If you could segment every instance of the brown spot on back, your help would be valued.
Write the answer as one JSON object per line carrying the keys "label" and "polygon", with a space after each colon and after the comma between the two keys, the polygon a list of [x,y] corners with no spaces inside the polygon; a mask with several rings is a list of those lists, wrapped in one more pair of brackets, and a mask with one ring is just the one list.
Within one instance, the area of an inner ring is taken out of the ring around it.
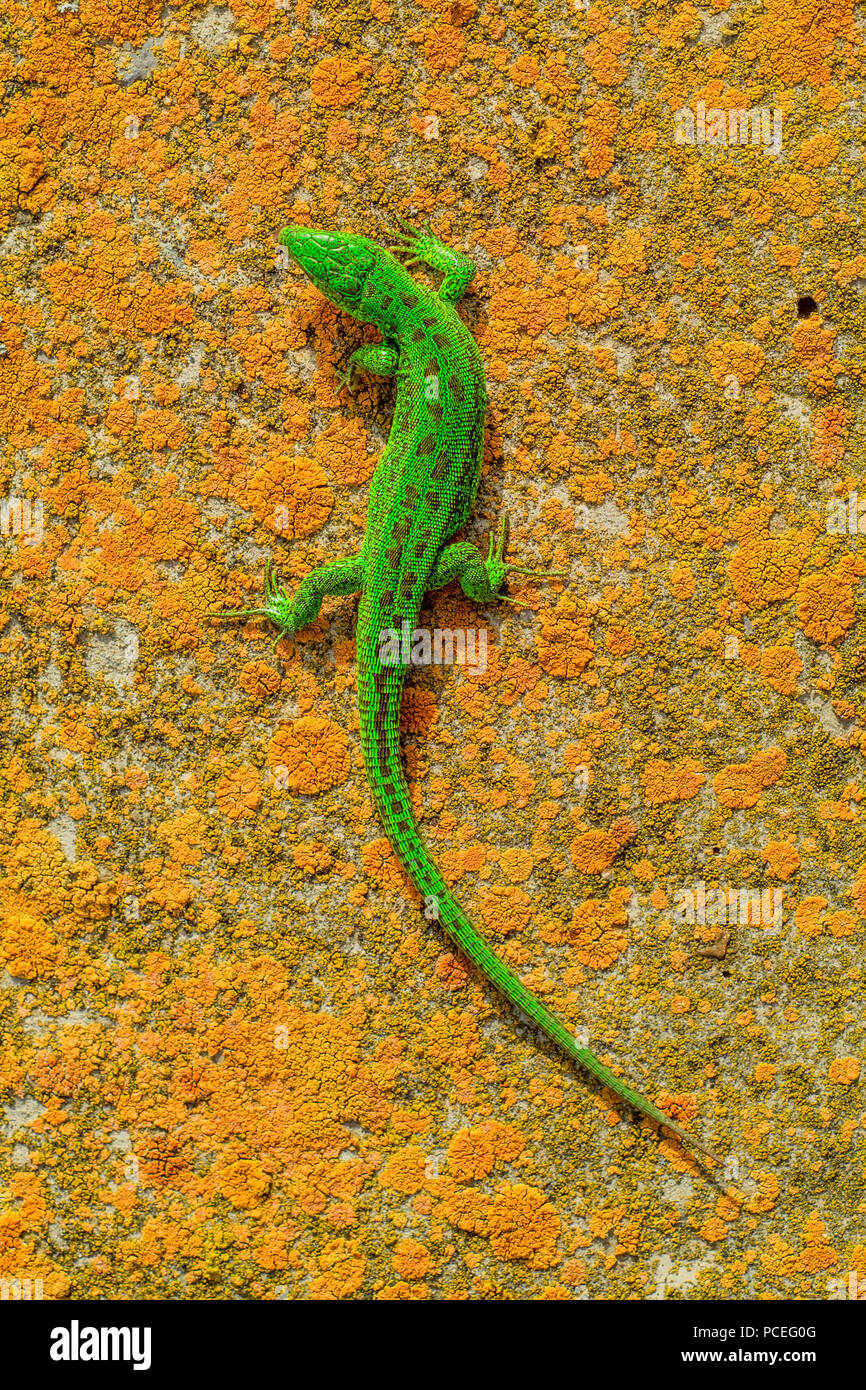
{"label": "brown spot on back", "polygon": [[435,435],[431,433],[422,438],[418,443],[416,452],[418,457],[425,457],[432,454],[435,444]]}

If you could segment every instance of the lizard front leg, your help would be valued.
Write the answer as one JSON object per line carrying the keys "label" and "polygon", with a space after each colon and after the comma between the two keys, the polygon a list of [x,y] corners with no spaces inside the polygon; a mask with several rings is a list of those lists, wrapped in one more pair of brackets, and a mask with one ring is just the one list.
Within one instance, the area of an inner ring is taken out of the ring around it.
{"label": "lizard front leg", "polygon": [[223,619],[261,616],[266,618],[281,630],[275,642],[275,646],[284,634],[292,634],[317,619],[324,596],[345,596],[363,588],[364,572],[363,559],[360,555],[330,562],[305,576],[294,595],[290,597],[286,590],[274,582],[272,561],[266,563],[264,585],[265,602],[261,607],[230,612],[212,612],[206,616]]}
{"label": "lizard front leg", "polygon": [[395,239],[402,243],[402,249],[411,253],[404,265],[421,262],[431,269],[442,273],[444,277],[438,289],[439,297],[451,304],[457,303],[466,291],[475,273],[475,266],[470,258],[439,240],[431,231],[428,223],[424,231],[420,231],[398,215],[403,230],[394,233]]}
{"label": "lizard front leg", "polygon": [[399,363],[399,352],[396,346],[388,342],[383,342],[362,347],[351,353],[346,373],[335,369],[335,373],[339,381],[351,392],[353,389],[355,372],[361,371],[380,376],[391,376],[397,372]]}

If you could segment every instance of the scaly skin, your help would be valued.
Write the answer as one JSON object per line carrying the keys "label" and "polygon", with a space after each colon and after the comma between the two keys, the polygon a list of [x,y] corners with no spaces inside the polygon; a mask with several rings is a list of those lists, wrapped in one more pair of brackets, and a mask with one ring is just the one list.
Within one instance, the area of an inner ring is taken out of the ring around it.
{"label": "scaly skin", "polygon": [[221,617],[264,615],[284,633],[293,633],[316,619],[324,596],[361,592],[357,626],[358,695],[362,749],[367,776],[384,829],[409,878],[450,937],[499,991],[514,1003],[573,1059],[630,1106],[718,1163],[714,1154],[611,1072],[511,974],[475,928],[446,885],[417,831],[401,761],[399,737],[401,696],[407,667],[380,660],[383,631],[416,628],[424,594],[458,578],[467,597],[481,604],[496,599],[511,566],[503,562],[504,528],[485,561],[470,543],[447,543],[472,513],[482,458],[486,396],[482,365],[476,344],[453,308],[474,275],[473,263],[429,234],[410,230],[398,235],[413,257],[444,275],[437,294],[420,287],[391,253],[364,237],[291,226],[278,238],[327,299],[358,320],[378,326],[384,342],[355,351],[344,379],[350,390],[356,369],[398,378],[394,423],[370,486],[367,528],[361,555],[329,563],[305,577],[293,598],[275,584],[268,566],[263,607]]}

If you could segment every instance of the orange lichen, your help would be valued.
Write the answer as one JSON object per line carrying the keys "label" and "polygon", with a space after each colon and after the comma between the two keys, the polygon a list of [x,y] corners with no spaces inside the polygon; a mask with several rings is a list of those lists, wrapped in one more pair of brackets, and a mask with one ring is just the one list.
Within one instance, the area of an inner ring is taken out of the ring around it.
{"label": "orange lichen", "polygon": [[828,914],[825,920],[829,934],[838,938],[848,937],[858,934],[859,929],[854,915],[844,910]]}
{"label": "orange lichen", "polygon": [[584,125],[585,145],[579,150],[589,178],[598,178],[612,167],[614,159],[613,145],[620,119],[619,109],[615,103],[607,101],[595,101],[587,104]]}
{"label": "orange lichen", "polygon": [[263,662],[259,661],[245,663],[238,679],[241,687],[247,694],[254,698],[261,699],[278,691],[281,684],[281,679],[279,671]]}
{"label": "orange lichen", "polygon": [[675,598],[681,601],[685,601],[692,598],[697,588],[697,582],[690,567],[682,564],[674,566],[671,572],[671,590]]}
{"label": "orange lichen", "polygon": [[408,887],[408,881],[389,841],[382,837],[363,846],[361,853],[362,867],[369,878],[382,887],[401,890]]}
{"label": "orange lichen", "polygon": [[311,841],[294,846],[292,856],[294,861],[304,872],[315,875],[327,872],[333,865],[333,857],[327,845],[319,841]]}
{"label": "orange lichen", "polygon": [[267,762],[284,780],[284,785],[293,793],[314,794],[345,782],[349,773],[349,745],[345,732],[332,721],[314,716],[304,716],[299,719],[282,725],[268,746]]}
{"label": "orange lichen", "polygon": [[237,1209],[246,1210],[259,1204],[270,1188],[271,1180],[260,1163],[254,1160],[240,1160],[219,1170],[219,1185],[221,1193]]}
{"label": "orange lichen", "polygon": [[450,952],[445,952],[437,959],[435,972],[441,986],[447,990],[452,991],[462,989],[469,977],[469,971],[464,961]]}
{"label": "orange lichen", "polygon": [[706,354],[711,366],[713,380],[720,385],[724,385],[733,377],[741,387],[754,380],[762,370],[765,359],[764,351],[758,344],[754,344],[742,339],[732,339],[727,341],[715,340],[707,345]]}
{"label": "orange lichen", "polygon": [[779,780],[787,767],[787,757],[783,750],[773,747],[754,754],[748,763],[733,764],[721,770],[713,779],[715,793],[722,805],[731,808],[741,808],[755,806],[760,799],[762,791]]}
{"label": "orange lichen", "polygon": [[646,765],[641,778],[644,788],[644,799],[649,806],[666,804],[680,800],[690,800],[698,793],[706,778],[697,761],[687,757],[676,764],[672,764],[663,759],[653,760]]}
{"label": "orange lichen", "polygon": [[635,635],[628,628],[614,628],[608,630],[605,640],[607,649],[615,656],[626,655],[635,648]]}
{"label": "orange lichen", "polygon": [[325,524],[333,510],[334,496],[321,467],[313,460],[286,454],[275,454],[261,467],[238,477],[233,486],[233,497],[271,530],[289,539],[295,539],[313,534]]}
{"label": "orange lichen", "polygon": [[780,537],[758,536],[743,540],[728,564],[730,579],[738,598],[748,609],[759,609],[777,601],[791,598],[796,592],[801,572],[812,546],[814,533],[807,528],[802,531],[792,531]]}
{"label": "orange lichen", "polygon": [[432,691],[419,687],[409,687],[404,690],[401,708],[401,728],[404,733],[428,734],[435,725],[439,717],[439,713]]}
{"label": "orange lichen", "polygon": [[383,1187],[394,1189],[406,1195],[411,1195],[421,1190],[424,1185],[427,1157],[423,1149],[413,1144],[399,1150],[390,1157],[380,1172],[378,1180]]}
{"label": "orange lichen", "polygon": [[823,329],[820,315],[805,320],[794,329],[791,336],[792,349],[795,356],[808,373],[808,386],[817,397],[827,395],[835,389],[835,377],[844,370],[843,364],[833,358],[836,330]]}
{"label": "orange lichen", "polygon": [[848,1056],[834,1059],[830,1064],[828,1074],[830,1081],[835,1084],[850,1085],[859,1080],[861,1072],[861,1065],[859,1059]]}
{"label": "orange lichen", "polygon": [[813,1211],[803,1225],[804,1248],[797,1262],[797,1268],[806,1273],[815,1273],[821,1270],[831,1268],[839,1264],[839,1256],[828,1242],[826,1225],[817,1211]]}
{"label": "orange lichen", "polygon": [[422,1279],[429,1275],[434,1265],[429,1252],[426,1247],[413,1238],[406,1238],[396,1243],[392,1253],[392,1261],[395,1273],[403,1279]]}
{"label": "orange lichen", "polygon": [[479,1127],[460,1130],[451,1141],[448,1147],[449,1170],[456,1181],[463,1182],[477,1180],[492,1172],[496,1161],[513,1161],[525,1148],[525,1140],[519,1131],[510,1126],[497,1122],[490,1122]]}
{"label": "orange lichen", "polygon": [[458,1230],[472,1234],[487,1235],[492,1202],[490,1197],[483,1191],[471,1188],[460,1188],[455,1191],[444,1201],[439,1209],[442,1217]]}
{"label": "orange lichen", "polygon": [[807,636],[823,646],[828,646],[840,640],[855,622],[854,584],[866,573],[866,561],[859,555],[844,558],[834,571],[824,571],[808,575],[801,580],[797,590],[797,617]]}
{"label": "orange lichen", "polygon": [[801,863],[800,856],[795,847],[786,841],[778,840],[770,840],[762,851],[762,858],[767,865],[767,872],[773,877],[783,881],[789,881],[799,868]]}
{"label": "orange lichen", "polygon": [[314,452],[317,461],[322,468],[329,469],[342,486],[357,486],[369,482],[377,460],[376,456],[367,452],[367,433],[357,420],[336,419],[325,428],[316,440]]}
{"label": "orange lichen", "polygon": [[560,1227],[559,1217],[554,1206],[539,1189],[523,1184],[503,1184],[493,1202],[488,1213],[488,1230],[492,1249],[501,1259],[526,1261],[532,1269],[547,1269],[559,1260],[556,1245]]}
{"label": "orange lichen", "polygon": [[538,657],[541,667],[551,675],[563,677],[573,677],[580,674],[591,661],[595,647],[590,632],[594,614],[591,606],[577,603],[570,595],[564,594],[559,600],[551,615],[543,619],[538,645]]}
{"label": "orange lichen", "polygon": [[852,884],[852,895],[855,907],[861,916],[866,917],[866,864],[863,864],[858,870]]}
{"label": "orange lichen", "polygon": [[0,960],[10,974],[24,980],[34,980],[55,973],[60,950],[54,940],[53,933],[48,923],[25,912],[10,909],[7,905],[0,916]]}
{"label": "orange lichen", "polygon": [[232,770],[221,778],[215,789],[215,798],[218,809],[227,819],[235,820],[252,815],[260,804],[261,796],[258,774],[253,767],[246,766]]}
{"label": "orange lichen", "polygon": [[323,107],[347,107],[355,105],[360,99],[363,90],[360,66],[339,57],[321,59],[309,76],[313,100]]}
{"label": "orange lichen", "polygon": [[751,1212],[767,1212],[772,1210],[778,1198],[781,1189],[779,1178],[773,1173],[758,1171],[754,1173],[754,1181],[758,1191],[748,1199],[747,1209]]}
{"label": "orange lichen", "polygon": [[803,662],[793,647],[779,645],[760,650],[756,648],[741,649],[741,658],[745,664],[758,669],[761,676],[777,693],[793,696],[797,694],[799,677],[803,670]]}
{"label": "orange lichen", "polygon": [[565,930],[565,938],[572,946],[575,960],[595,970],[605,969],[627,949],[628,941],[622,929],[628,922],[627,907],[632,895],[630,888],[614,888],[610,893],[607,900],[589,899],[574,910],[570,927]]}
{"label": "orange lichen", "polygon": [[834,404],[826,407],[815,415],[813,424],[814,440],[810,453],[810,461],[823,472],[828,472],[834,469],[843,457],[845,449],[845,434],[851,422],[851,413],[843,406]]}
{"label": "orange lichen", "polygon": [[571,843],[571,857],[576,867],[583,872],[593,874],[601,873],[610,866],[621,848],[621,842],[609,832],[595,830],[582,833]]}
{"label": "orange lichen", "polygon": [[795,910],[795,921],[798,928],[803,935],[810,937],[819,936],[824,929],[822,918],[823,911],[828,905],[828,900],[822,896],[813,896],[802,899]]}
{"label": "orange lichen", "polygon": [[522,889],[516,886],[503,886],[484,889],[479,896],[479,912],[487,930],[496,935],[507,935],[525,929],[532,917],[533,905],[531,897]]}
{"label": "orange lichen", "polygon": [[310,1281],[310,1294],[314,1299],[335,1300],[352,1297],[363,1287],[366,1260],[358,1242],[337,1238],[324,1245],[318,1256],[318,1264],[322,1273]]}

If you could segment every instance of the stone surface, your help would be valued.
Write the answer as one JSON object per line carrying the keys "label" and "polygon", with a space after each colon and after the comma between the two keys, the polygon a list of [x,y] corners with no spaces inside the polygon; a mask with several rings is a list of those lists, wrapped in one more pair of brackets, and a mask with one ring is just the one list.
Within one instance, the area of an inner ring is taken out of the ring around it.
{"label": "stone surface", "polygon": [[[864,363],[860,24],[847,0],[771,0],[757,7],[318,4],[241,0],[228,6],[82,3],[16,11],[0,172],[0,420],[4,498],[44,502],[43,535],[4,523],[0,1058],[4,1113],[0,1277],[42,1279],[49,1298],[509,1299],[845,1297],[851,1270],[866,1279],[863,943],[866,906],[862,484]],[[278,647],[258,623],[216,625],[209,610],[255,605],[268,556],[289,588],[316,563],[360,549],[367,484],[390,425],[393,387],[370,378],[353,399],[334,374],[366,334],[283,268],[275,236],[294,220],[388,238],[397,213],[422,219],[477,258],[478,276],[462,308],[484,357],[491,397],[486,464],[469,538],[481,544],[507,509],[517,562],[570,572],[566,585],[510,580],[525,606],[476,609],[450,587],[428,600],[427,626],[488,630],[487,670],[433,667],[416,674],[405,704],[405,754],[423,831],[454,889],[510,965],[616,1069],[729,1159],[718,1182],[679,1147],[618,1110],[503,1005],[419,912],[375,823],[356,738],[353,600],[330,601],[314,627]],[[739,144],[740,111],[755,110],[760,145]],[[721,118],[737,144],[697,143]]]}

